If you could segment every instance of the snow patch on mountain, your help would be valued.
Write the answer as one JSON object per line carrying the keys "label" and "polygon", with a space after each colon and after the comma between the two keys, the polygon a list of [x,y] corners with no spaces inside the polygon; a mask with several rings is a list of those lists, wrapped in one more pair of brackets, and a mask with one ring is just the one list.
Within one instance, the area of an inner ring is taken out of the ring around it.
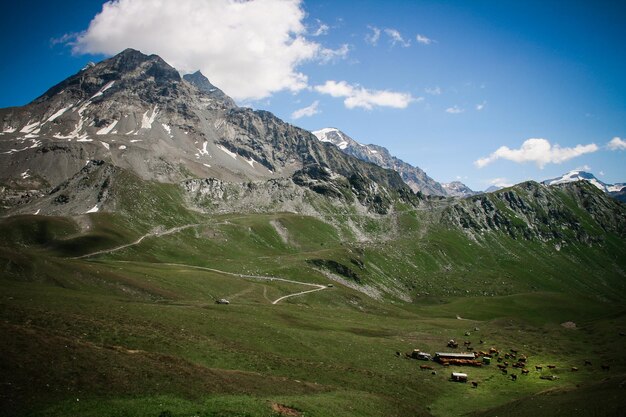
{"label": "snow patch on mountain", "polygon": [[221,150],[226,153],[234,159],[238,158],[237,157],[237,154],[233,152],[232,152],[223,146],[221,145],[217,145],[217,148]]}
{"label": "snow patch on mountain", "polygon": [[116,120],[109,125],[101,129],[96,132],[97,135],[104,135],[109,134],[116,125],[117,125],[118,121]]}
{"label": "snow patch on mountain", "polygon": [[155,105],[150,116],[148,117],[147,115],[149,111],[147,110],[143,115],[141,128],[144,129],[149,129],[153,126],[152,125],[156,118],[158,111],[158,107],[159,106]]}
{"label": "snow patch on mountain", "polygon": [[59,110],[52,115],[47,119],[45,123],[51,122],[55,120],[55,119],[59,117],[73,106],[71,105],[68,106]]}
{"label": "snow patch on mountain", "polygon": [[90,100],[103,95],[103,93],[114,85],[115,81],[111,81],[108,83],[101,89],[90,98]]}

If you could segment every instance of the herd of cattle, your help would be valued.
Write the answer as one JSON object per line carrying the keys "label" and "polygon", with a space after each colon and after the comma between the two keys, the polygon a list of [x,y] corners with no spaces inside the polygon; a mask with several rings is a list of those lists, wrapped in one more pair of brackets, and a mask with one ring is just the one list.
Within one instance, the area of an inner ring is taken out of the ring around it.
{"label": "herd of cattle", "polygon": [[[519,370],[520,375],[527,376],[531,372],[528,368],[529,359],[527,355],[521,353],[516,349],[511,349],[507,352],[502,352],[495,347],[491,347],[487,350],[474,350],[471,341],[467,340],[463,344],[468,353],[437,353],[433,356],[418,349],[405,353],[405,358],[438,362],[442,367],[457,366],[470,366],[481,367],[485,365],[489,365],[495,360],[497,369],[504,375],[509,376],[512,381],[518,381],[518,375],[514,370]],[[559,377],[553,374],[543,375],[544,365],[534,365],[535,372],[540,372],[539,378],[547,380],[555,380]],[[457,382],[468,382],[467,373],[452,372],[450,380]],[[430,370],[433,374],[437,373],[435,366],[422,364],[420,370]],[[460,345],[452,338],[448,343],[447,347],[457,349]],[[556,370],[556,365],[551,364],[544,367],[551,371]],[[583,367],[592,367],[591,361],[585,359]],[[610,365],[602,364],[600,369],[610,371]],[[576,372],[580,369],[573,365],[569,371]],[[474,388],[478,387],[478,381],[470,382]],[[400,352],[396,352],[396,356],[402,356]],[[484,344],[484,340],[480,340],[480,345]]]}

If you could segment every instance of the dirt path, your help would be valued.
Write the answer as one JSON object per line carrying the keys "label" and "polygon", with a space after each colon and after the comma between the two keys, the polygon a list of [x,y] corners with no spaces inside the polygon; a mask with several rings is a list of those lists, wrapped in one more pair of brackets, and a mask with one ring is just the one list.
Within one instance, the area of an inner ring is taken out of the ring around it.
{"label": "dirt path", "polygon": [[[212,268],[184,264],[172,263],[152,263],[152,265],[162,265],[183,267],[208,271],[226,275],[236,276],[236,277],[270,281],[279,281],[308,286],[315,287],[314,289],[295,293],[284,296],[272,301],[268,299],[274,305],[285,299],[327,289],[328,287],[324,285],[298,281],[274,277],[240,274],[220,270]],[[68,258],[71,259],[83,259],[117,251],[140,244],[145,239],[151,237],[160,237],[175,233],[189,228],[201,226],[203,224],[189,224],[162,231],[157,231],[148,233],[142,236],[133,242],[115,247],[94,252],[76,257]],[[131,263],[131,261],[115,261],[118,262],[124,262]]]}
{"label": "dirt path", "polygon": [[289,294],[270,302],[274,305],[285,299],[309,293],[323,290],[329,288],[325,285],[317,284],[292,280],[281,278],[264,276],[241,274],[205,267],[174,263],[162,263],[162,265],[185,267],[219,273],[221,274],[235,276],[240,278],[244,278],[269,281],[279,281],[302,285],[313,287],[316,289]]}
{"label": "dirt path", "polygon": [[200,226],[202,224],[189,224],[162,231],[156,231],[148,233],[142,236],[133,242],[108,249],[105,249],[91,253],[75,257],[69,258],[70,259],[82,259],[103,254],[110,253],[124,249],[133,246],[140,244],[144,239],[151,237],[159,237],[175,233],[189,228],[196,227]]}

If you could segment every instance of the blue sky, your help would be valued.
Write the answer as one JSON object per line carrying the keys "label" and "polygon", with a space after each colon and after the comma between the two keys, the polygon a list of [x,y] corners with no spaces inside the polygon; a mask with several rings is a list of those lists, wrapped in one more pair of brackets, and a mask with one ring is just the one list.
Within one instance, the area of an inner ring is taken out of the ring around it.
{"label": "blue sky", "polygon": [[[555,177],[571,169],[586,167],[607,183],[626,181],[626,50],[626,3],[617,1],[545,1],[303,1],[259,0],[246,4],[223,1],[179,0],[156,8],[156,0],[121,0],[99,16],[98,24],[89,24],[102,11],[103,1],[68,1],[58,3],[26,1],[3,6],[0,28],[3,62],[0,68],[0,107],[24,105],[92,60],[97,61],[129,46],[160,55],[184,72],[198,69],[243,105],[272,111],[284,120],[310,130],[333,126],[341,129],[361,143],[375,143],[386,147],[395,155],[426,170],[432,178],[444,182],[459,179],[475,190],[485,189],[493,183],[504,184]],[[189,45],[190,54],[180,45]]]}

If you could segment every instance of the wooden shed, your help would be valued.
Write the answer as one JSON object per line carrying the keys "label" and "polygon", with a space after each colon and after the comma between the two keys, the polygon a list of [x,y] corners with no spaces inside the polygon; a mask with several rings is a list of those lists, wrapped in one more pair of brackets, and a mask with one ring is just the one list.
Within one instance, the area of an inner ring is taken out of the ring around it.
{"label": "wooden shed", "polygon": [[455,382],[467,382],[468,378],[467,374],[463,373],[453,372],[451,375],[451,380]]}

